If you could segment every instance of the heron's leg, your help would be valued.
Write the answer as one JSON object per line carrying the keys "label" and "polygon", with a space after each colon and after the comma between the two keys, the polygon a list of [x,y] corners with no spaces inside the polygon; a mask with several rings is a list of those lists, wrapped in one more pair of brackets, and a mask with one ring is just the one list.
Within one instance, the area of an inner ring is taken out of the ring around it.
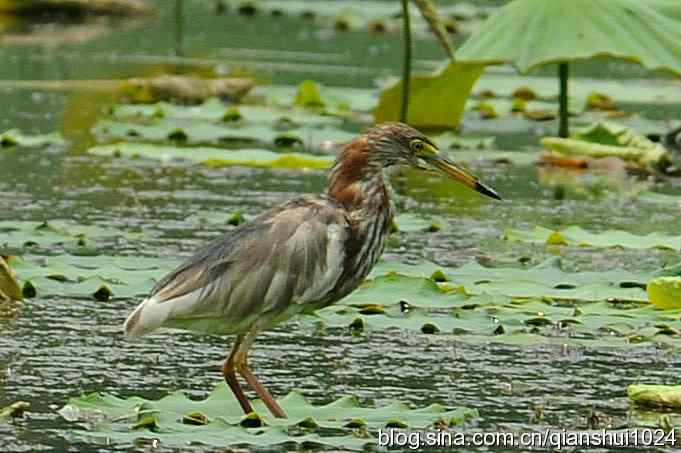
{"label": "heron's leg", "polygon": [[238,335],[236,339],[230,355],[225,361],[222,367],[223,377],[237,399],[241,407],[246,415],[254,411],[250,403],[246,397],[237,379],[235,364],[235,357],[239,348],[244,339],[244,334]]}
{"label": "heron's leg", "polygon": [[248,351],[254,340],[256,332],[253,331],[246,334],[246,340],[240,344],[237,354],[237,361],[235,365],[237,370],[264,403],[272,414],[277,418],[287,418],[286,414],[276,401],[250,370],[247,364],[247,357]]}

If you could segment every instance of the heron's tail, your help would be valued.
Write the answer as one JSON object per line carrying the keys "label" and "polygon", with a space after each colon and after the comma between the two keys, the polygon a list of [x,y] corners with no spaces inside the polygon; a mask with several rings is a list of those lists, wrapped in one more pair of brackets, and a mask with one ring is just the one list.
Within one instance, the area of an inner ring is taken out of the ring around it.
{"label": "heron's tail", "polygon": [[173,304],[168,301],[158,301],[153,296],[146,299],[129,315],[124,324],[124,332],[126,340],[134,339],[146,334],[160,327],[168,317],[172,308]]}

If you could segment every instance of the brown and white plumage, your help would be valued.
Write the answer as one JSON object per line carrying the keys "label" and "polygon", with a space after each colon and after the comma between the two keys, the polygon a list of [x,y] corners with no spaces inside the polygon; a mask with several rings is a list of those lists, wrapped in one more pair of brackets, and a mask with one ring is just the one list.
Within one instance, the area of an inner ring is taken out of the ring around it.
{"label": "brown and white plumage", "polygon": [[239,371],[261,397],[276,416],[284,416],[283,412],[246,367],[246,353],[256,334],[298,313],[311,311],[331,304],[346,296],[360,285],[382,253],[394,211],[383,174],[384,169],[396,164],[405,164],[420,168],[437,168],[481,192],[496,197],[495,193],[439,154],[433,143],[413,128],[399,123],[388,123],[373,128],[347,145],[340,154],[330,173],[326,195],[299,197],[271,209],[206,246],[158,283],[147,298],[127,318],[124,327],[126,338],[136,337],[165,326],[222,334],[238,334],[235,346],[223,369],[227,381],[247,413],[251,408],[236,380],[234,370]]}

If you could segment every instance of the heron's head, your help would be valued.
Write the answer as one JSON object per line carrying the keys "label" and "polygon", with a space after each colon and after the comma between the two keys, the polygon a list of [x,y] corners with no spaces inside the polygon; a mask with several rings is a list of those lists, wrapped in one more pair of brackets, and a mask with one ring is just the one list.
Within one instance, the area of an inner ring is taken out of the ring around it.
{"label": "heron's head", "polygon": [[383,123],[372,128],[365,134],[370,151],[372,161],[385,167],[396,165],[407,165],[418,169],[436,171],[462,183],[480,193],[498,200],[502,200],[495,191],[482,183],[473,175],[439,151],[436,145],[426,136],[415,129],[403,123]]}

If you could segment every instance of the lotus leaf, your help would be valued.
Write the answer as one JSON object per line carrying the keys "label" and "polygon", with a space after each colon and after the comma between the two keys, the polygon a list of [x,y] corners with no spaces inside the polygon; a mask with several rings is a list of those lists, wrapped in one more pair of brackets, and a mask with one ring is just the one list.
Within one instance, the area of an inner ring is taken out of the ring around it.
{"label": "lotus leaf", "polygon": [[671,236],[656,232],[645,235],[638,235],[619,230],[609,230],[597,233],[593,233],[576,226],[571,226],[559,231],[536,226],[533,230],[525,230],[507,229],[503,236],[505,240],[552,245],[566,245],[600,247],[619,247],[637,249],[643,249],[656,248],[677,250],[681,249],[681,236]]}
{"label": "lotus leaf", "polygon": [[659,277],[649,281],[647,288],[648,296],[652,304],[661,309],[676,309],[681,308],[681,277]]}
{"label": "lotus leaf", "polygon": [[202,164],[213,167],[231,166],[235,165],[270,168],[307,168],[324,169],[330,166],[334,158],[330,156],[320,156],[302,153],[279,153],[262,149],[249,149],[229,150],[207,147],[196,147],[189,149],[185,149],[178,147],[148,144],[144,143],[128,143],[123,142],[113,145],[105,145],[92,147],[87,151],[93,155],[116,157],[140,157],[162,161],[183,160],[198,164]]}
{"label": "lotus leaf", "polygon": [[[448,285],[455,288],[461,286],[467,294],[478,295],[487,294],[522,298],[537,297],[535,298],[549,297],[554,299],[592,301],[611,299],[634,301],[647,301],[645,289],[647,281],[657,274],[635,274],[622,270],[611,270],[600,272],[566,272],[561,269],[562,261],[558,258],[552,258],[533,267],[527,268],[499,267],[486,267],[474,262],[456,268],[439,266],[433,262],[423,261],[416,265],[405,264],[394,261],[381,261],[373,270],[371,276],[378,277],[393,272],[406,276],[427,278],[438,272],[442,273]],[[390,291],[390,285],[384,285],[383,290],[388,297],[394,297],[395,291]],[[364,285],[349,297],[350,300],[361,295],[365,289]],[[407,294],[411,293],[407,288],[401,288]],[[385,300],[373,300],[385,304]],[[425,304],[422,300],[416,304]]]}
{"label": "lotus leaf", "polygon": [[[140,438],[157,438],[165,446],[183,446],[190,442],[218,446],[249,444],[263,446],[287,443],[309,443],[356,448],[376,441],[371,432],[387,425],[394,418],[412,429],[424,429],[438,423],[459,425],[477,417],[477,411],[466,408],[448,410],[443,406],[435,404],[419,409],[409,409],[405,404],[397,402],[375,408],[361,406],[355,397],[347,396],[323,406],[311,405],[300,393],[292,392],[280,399],[279,403],[288,415],[287,419],[272,419],[261,400],[253,401],[253,407],[257,414],[262,414],[264,425],[254,428],[244,428],[244,416],[238,403],[225,384],[221,382],[204,400],[192,400],[179,391],[158,400],[148,400],[138,397],[124,399],[106,394],[92,394],[70,399],[68,404],[59,411],[69,421],[95,422],[87,432],[79,430],[71,433],[80,438],[109,438],[117,442],[128,442]],[[356,425],[365,427],[363,436],[352,429]],[[193,420],[202,420],[208,423],[187,423],[188,415]],[[295,428],[303,429],[303,433],[296,435]],[[141,424],[147,418],[153,422]]]}
{"label": "lotus leaf", "polygon": [[[511,63],[523,74],[543,64],[605,56],[620,58],[641,64],[649,69],[668,69],[681,75],[681,47],[675,44],[681,41],[681,4],[673,0],[659,0],[645,3],[635,0],[553,0],[549,2],[542,0],[514,0],[497,11],[458,49],[457,56],[459,60],[489,63]],[[641,39],[631,40],[632,34]]]}
{"label": "lotus leaf", "polygon": [[584,156],[592,158],[615,157],[634,163],[643,168],[648,168],[652,169],[669,162],[669,156],[667,151],[661,144],[653,142],[643,136],[624,126],[612,123],[597,123],[586,128],[576,131],[572,138],[568,139],[553,137],[546,137],[541,140],[543,146],[561,155],[574,156]]}
{"label": "lotus leaf", "polygon": [[132,139],[156,142],[165,142],[170,141],[182,144],[194,145],[201,144],[239,144],[248,143],[275,148],[288,148],[291,143],[295,144],[304,145],[308,148],[320,147],[321,142],[330,140],[338,143],[348,141],[352,139],[354,135],[336,128],[310,127],[286,128],[279,130],[270,125],[241,125],[233,127],[211,122],[200,121],[187,124],[187,120],[162,119],[151,125],[105,120],[97,124],[93,131],[98,137],[108,140],[127,140]]}
{"label": "lotus leaf", "polygon": [[66,143],[64,139],[59,134],[55,133],[40,135],[26,135],[16,129],[12,129],[0,134],[0,148],[5,147],[16,147],[37,148],[49,146],[64,146]]}
{"label": "lotus leaf", "polygon": [[65,244],[73,246],[87,246],[93,240],[113,239],[124,236],[131,237],[138,236],[137,233],[124,233],[119,230],[92,225],[75,225],[65,222],[56,220],[48,222],[6,221],[0,221],[0,231],[2,235],[0,239],[0,251],[6,254],[12,254],[34,246],[45,247],[61,244]]}
{"label": "lotus leaf", "polygon": [[[430,75],[418,76],[413,77],[410,83],[409,110],[408,123],[416,127],[435,128],[456,128],[458,124],[473,86],[484,70],[484,66],[475,64],[463,64],[456,62],[452,62],[443,68]],[[374,111],[374,122],[395,121],[399,119],[401,100],[401,81],[383,89],[378,105]]]}
{"label": "lotus leaf", "polygon": [[643,406],[648,406],[663,407],[677,409],[681,408],[681,385],[661,385],[639,384],[635,384],[627,387],[627,394],[632,401]]}
{"label": "lotus leaf", "polygon": [[139,297],[147,295],[157,280],[176,266],[180,261],[164,259],[125,257],[56,255],[58,256],[14,258],[13,267],[24,286],[24,294],[28,284],[33,289],[33,293],[26,296],[92,298],[97,292],[110,291],[107,301],[110,297]]}

